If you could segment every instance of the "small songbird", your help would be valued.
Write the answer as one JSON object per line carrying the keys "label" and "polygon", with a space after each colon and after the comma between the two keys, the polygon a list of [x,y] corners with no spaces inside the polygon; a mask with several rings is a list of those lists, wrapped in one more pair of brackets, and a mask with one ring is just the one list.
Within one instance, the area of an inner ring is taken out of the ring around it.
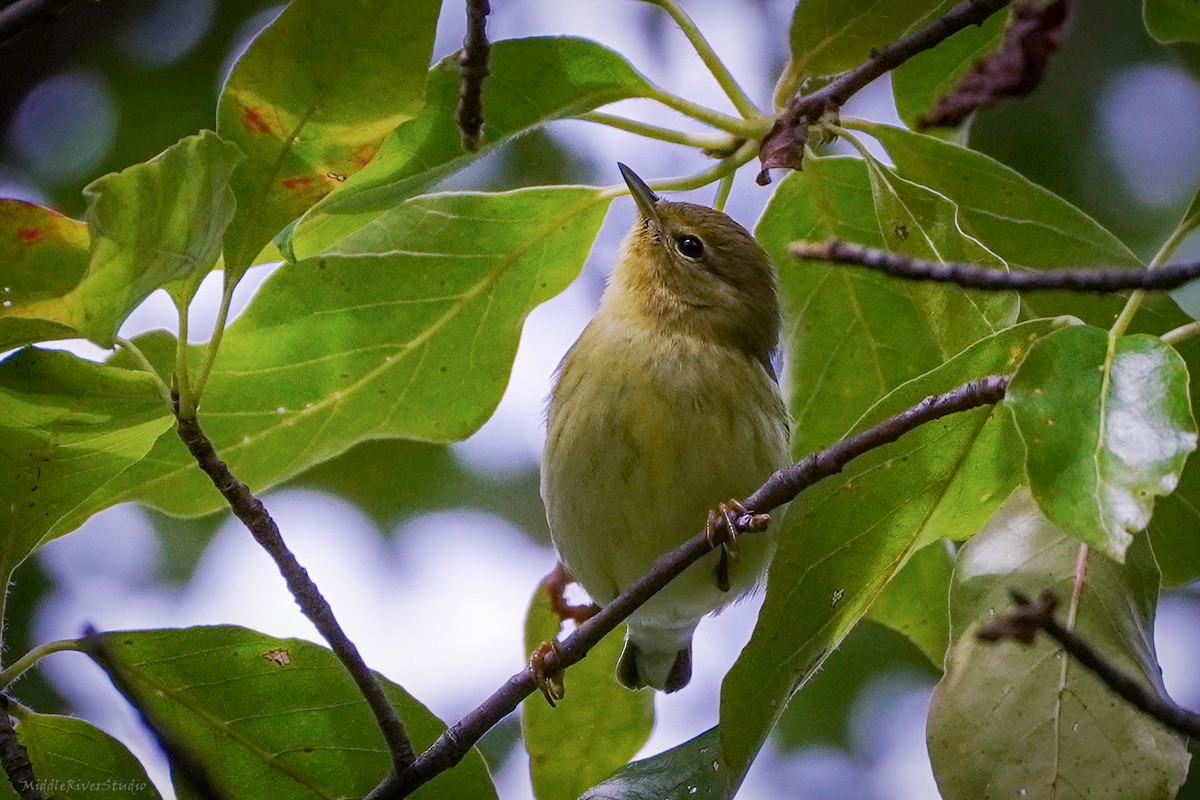
{"label": "small songbird", "polygon": [[[788,460],[788,419],[771,360],[779,342],[781,319],[775,272],[768,256],[747,230],[723,213],[700,205],[662,200],[623,163],[620,168],[639,210],[639,219],[627,235],[596,314],[559,366],[550,399],[541,484],[552,538],[564,567],[601,607],[649,569],[655,559],[708,525],[711,534],[715,507],[722,498],[745,497]],[[741,537],[734,552],[713,552],[678,577],[629,618],[626,642],[617,667],[617,680],[631,689],[649,686],[669,693],[680,689],[691,680],[691,639],[700,619],[752,591],[762,578],[775,546],[769,531]]]}

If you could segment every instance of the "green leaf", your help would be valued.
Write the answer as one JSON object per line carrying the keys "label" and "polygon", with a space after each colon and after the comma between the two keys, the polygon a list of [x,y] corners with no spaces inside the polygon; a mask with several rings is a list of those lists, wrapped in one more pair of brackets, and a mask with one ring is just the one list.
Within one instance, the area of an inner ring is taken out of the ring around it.
{"label": "green leaf", "polygon": [[[18,237],[33,234],[20,232],[44,230],[53,247],[17,247],[19,277],[29,281],[29,270],[49,271],[57,275],[31,279],[41,285],[35,293],[27,294],[16,313],[23,317],[54,322],[57,329],[45,329],[43,324],[24,331],[57,338],[79,334],[109,348],[121,323],[151,292],[171,282],[207,274],[220,255],[221,237],[234,209],[228,179],[240,156],[236,147],[207,131],[185,138],[150,161],[99,178],[83,190],[88,199],[87,228],[92,238],[86,273],[78,279],[78,224],[71,222],[52,224],[52,212],[38,211],[32,226],[18,228]],[[46,291],[51,288],[66,290],[55,295]]]}
{"label": "green leaf", "polygon": [[0,578],[6,581],[15,567],[40,544],[74,529],[99,508],[95,503],[119,478],[122,472],[143,458],[162,433],[171,429],[173,420],[158,395],[150,377],[143,373],[95,364],[65,353],[26,348],[0,362],[0,459],[7,467],[7,479],[0,483],[0,531],[3,535],[3,548],[0,552]]}
{"label": "green leaf", "polygon": [[[564,289],[579,274],[611,197],[593,187],[544,187],[497,194],[466,193],[419,196],[391,210],[328,255],[285,266],[271,276],[241,317],[228,327],[199,416],[214,446],[236,475],[260,492],[369,438],[400,438],[449,441],[467,437],[491,415],[505,388],[525,317],[533,308]],[[104,502],[138,499],[177,515],[201,515],[224,505],[173,433],[159,441],[143,463],[122,478],[120,488]],[[143,348],[164,361],[171,349],[160,336]]]}
{"label": "green leaf", "polygon": [[[84,645],[127,698],[150,720],[197,760],[226,798],[339,798],[364,796],[388,771],[392,763],[381,733],[351,678],[329,649],[297,639],[280,639],[232,625],[181,629],[115,632],[98,635]],[[419,798],[496,798],[481,756],[473,749],[462,762],[413,794]],[[429,746],[446,726],[401,687],[380,678],[418,752]]]}
{"label": "green leaf", "polygon": [[894,579],[890,581],[870,608],[867,618],[885,625],[904,635],[920,649],[934,666],[941,668],[949,641],[949,590],[955,559],[952,549],[946,541],[936,541],[915,552]]}
{"label": "green leaf", "polygon": [[[622,647],[621,637],[609,635],[590,651],[585,659],[565,673],[567,695],[552,709],[540,694],[531,695],[522,704],[522,726],[535,796],[541,800],[575,798],[632,758],[649,738],[654,722],[654,696],[650,691],[632,692],[618,684],[613,675]],[[525,626],[525,647],[530,652],[558,635],[560,624],[545,592],[540,587],[532,599]]]}
{"label": "green leaf", "polygon": [[719,729],[713,728],[691,740],[651,758],[633,762],[581,795],[580,800],[694,800],[730,800],[733,794],[725,787],[725,775],[721,767]]}
{"label": "green leaf", "polygon": [[484,97],[484,131],[478,152],[463,152],[453,115],[459,98],[460,68],[456,55],[442,60],[429,72],[426,105],[420,115],[402,125],[384,141],[375,159],[306,214],[291,235],[290,246],[295,259],[317,254],[339,239],[366,224],[384,210],[416,194],[519,135],[547,121],[573,116],[625,98],[647,96],[653,87],[621,55],[593,41],[570,37],[537,37],[495,42],[490,59],[491,74]]}
{"label": "green leaf", "polygon": [[[1016,301],[1009,295],[977,301],[979,295],[951,287],[900,281],[868,271],[798,262],[787,255],[787,246],[794,240],[822,241],[833,237],[879,247],[897,239],[896,228],[910,225],[909,243],[926,234],[941,252],[955,253],[968,246],[946,218],[950,211],[944,205],[929,203],[930,194],[906,182],[894,180],[905,200],[919,199],[903,219],[888,215],[888,209],[903,212],[903,204],[890,198],[878,215],[867,165],[856,158],[807,158],[805,171],[791,174],[778,187],[756,228],[756,236],[780,267],[781,292],[788,324],[785,335],[788,354],[783,382],[794,425],[792,452],[800,456],[836,441],[872,404],[899,385],[933,369],[1012,318]],[[928,223],[915,222],[913,215],[934,214]]]}
{"label": "green leaf", "polygon": [[1162,43],[1185,42],[1200,42],[1200,11],[1192,0],[1143,0],[1143,17],[1146,28],[1153,37]]}
{"label": "green leaf", "polygon": [[[949,199],[957,208],[956,222],[965,235],[972,237],[1012,268],[1042,269],[1075,266],[1112,266],[1142,268],[1141,262],[1120,240],[1080,209],[988,156],[935,137],[877,124],[865,123],[858,126],[885,146],[898,174]],[[1094,325],[1110,325],[1120,308],[1122,300],[1115,296],[1096,297],[1064,292],[1041,292],[1021,298],[1022,311],[1030,317],[1072,314]]]}
{"label": "green leaf", "polygon": [[889,44],[927,20],[932,20],[946,4],[945,0],[869,0],[859,3],[802,0],[797,3],[792,19],[789,36],[790,60],[775,90],[775,105],[781,109],[809,77],[829,75],[856,67],[871,57],[872,52]]}
{"label": "green leaf", "polygon": [[[22,713],[15,727],[17,738],[27,749],[31,765],[43,794],[47,797],[112,799],[127,798],[158,799],[160,795],[150,781],[143,766],[122,743],[85,721],[65,716]],[[17,798],[8,780],[3,779],[0,783],[0,798]]]}
{"label": "green leaf", "polygon": [[906,125],[916,129],[920,117],[932,110],[939,99],[952,91],[977,63],[991,55],[1000,45],[1009,17],[1007,13],[995,13],[981,25],[964,28],[934,47],[919,53],[891,72],[892,90],[899,116]]}
{"label": "green leaf", "polygon": [[[850,464],[839,477],[823,481],[794,500],[785,514],[777,553],[770,567],[765,600],[753,635],[723,683],[721,705],[722,746],[732,786],[737,785],[792,694],[807,682],[915,552],[941,537],[962,538],[972,536],[1021,480],[1020,454],[1012,448],[1013,434],[1007,410],[1001,406],[959,413],[912,431],[894,444],[871,451]],[[1056,326],[1052,320],[1024,323],[984,339],[921,378],[902,385],[872,408],[852,430],[858,431],[912,406],[931,394],[942,393],[983,375],[1010,372],[1034,342]]]}
{"label": "green leaf", "polygon": [[1012,381],[1007,397],[1027,450],[1027,470],[1033,494],[1048,518],[1082,541],[1096,546],[1117,560],[1122,560],[1134,534],[1149,525],[1155,497],[1170,493],[1176,487],[1188,453],[1196,448],[1197,435],[1189,401],[1187,368],[1179,354],[1155,337],[1139,334],[1119,339],[1111,363],[1106,360],[1108,333],[1090,326],[1073,326],[1057,332],[1036,344]]}
{"label": "green leaf", "polygon": [[0,291],[0,352],[27,343],[77,337],[79,333],[73,326],[75,321],[60,299],[75,288],[86,273],[88,260],[88,235],[85,223],[62,215],[50,209],[16,200],[0,199],[0,263],[5,264]]}
{"label": "green leaf", "polygon": [[293,0],[276,20],[258,35],[236,64],[225,85],[218,104],[217,131],[240,146],[247,157],[232,179],[239,210],[225,236],[226,268],[232,280],[239,280],[260,250],[286,225],[370,160],[386,135],[403,121],[416,115],[422,106],[440,3],[435,0],[373,0],[349,5],[335,0]]}
{"label": "green leaf", "polygon": [[[1053,589],[1063,605],[1057,616],[1074,620],[1073,628],[1125,673],[1161,694],[1164,690],[1153,647],[1153,617],[1158,594],[1158,574],[1146,538],[1138,537],[1123,567],[1097,553],[1082,556],[1082,545],[1044,517],[1026,489],[1019,489],[960,554],[951,600],[953,639],[945,677],[934,693],[928,725],[929,749],[938,783],[945,800],[976,800],[983,797],[1069,797],[1093,800],[1173,797],[1185,778],[1189,758],[1185,739],[1169,731],[1122,700],[1045,636],[1028,647],[1016,643],[984,644],[975,638],[976,626],[1011,607],[1010,587],[1035,597],[1046,588]],[[1078,568],[1086,565],[1086,580]]]}

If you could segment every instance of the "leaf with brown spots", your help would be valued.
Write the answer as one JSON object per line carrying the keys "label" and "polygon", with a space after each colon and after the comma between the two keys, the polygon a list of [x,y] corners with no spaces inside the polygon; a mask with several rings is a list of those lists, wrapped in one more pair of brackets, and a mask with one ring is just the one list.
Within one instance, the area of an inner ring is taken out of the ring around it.
{"label": "leaf with brown spots", "polygon": [[294,0],[251,44],[235,66],[220,96],[217,118],[218,132],[240,146],[248,157],[232,178],[238,209],[225,238],[226,271],[237,281],[265,245],[288,223],[369,162],[386,135],[421,109],[440,3],[435,0],[372,0],[347,4],[338,0]]}

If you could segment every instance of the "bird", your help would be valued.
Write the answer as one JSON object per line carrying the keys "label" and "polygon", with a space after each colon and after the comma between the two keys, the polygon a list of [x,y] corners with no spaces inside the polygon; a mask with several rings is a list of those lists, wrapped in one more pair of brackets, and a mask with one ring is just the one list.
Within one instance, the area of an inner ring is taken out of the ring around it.
{"label": "bird", "polygon": [[[657,557],[681,544],[705,524],[711,539],[723,520],[728,527],[744,509],[732,498],[745,497],[788,460],[789,419],[772,360],[780,346],[781,312],[775,270],[767,253],[747,230],[723,212],[705,206],[661,198],[626,165],[617,164],[639,211],[637,220],[624,239],[595,315],[557,367],[547,407],[547,433],[540,484],[553,544],[564,569],[601,608],[647,571]],[[720,548],[690,567],[626,619],[626,640],[617,664],[616,679],[631,690],[647,687],[670,693],[686,687],[692,676],[692,635],[702,618],[751,593],[762,582],[776,543],[772,525],[765,532],[739,538],[735,550]]]}

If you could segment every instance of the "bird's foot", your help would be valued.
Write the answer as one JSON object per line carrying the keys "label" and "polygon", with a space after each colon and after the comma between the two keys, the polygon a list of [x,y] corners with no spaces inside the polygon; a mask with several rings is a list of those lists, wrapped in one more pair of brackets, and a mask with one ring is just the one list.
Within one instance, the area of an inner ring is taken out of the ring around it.
{"label": "bird's foot", "polygon": [[548,668],[545,662],[547,657],[553,653],[555,666],[561,661],[561,651],[557,639],[551,639],[543,642],[529,657],[529,666],[537,686],[551,707],[555,707],[557,702],[565,697],[564,672],[561,667]]}
{"label": "bird's foot", "polygon": [[571,620],[578,625],[595,615],[601,609],[595,604],[572,604],[566,599],[565,592],[567,586],[575,582],[573,578],[562,564],[558,563],[552,571],[543,578],[542,585],[547,594],[553,610],[561,622]]}
{"label": "bird's foot", "polygon": [[771,520],[768,514],[751,513],[742,503],[734,498],[719,504],[709,511],[706,526],[706,534],[710,545],[715,549],[720,547],[720,556],[714,572],[719,590],[724,592],[731,588],[729,572],[731,563],[738,558],[736,540],[739,532],[759,532],[765,530]]}

